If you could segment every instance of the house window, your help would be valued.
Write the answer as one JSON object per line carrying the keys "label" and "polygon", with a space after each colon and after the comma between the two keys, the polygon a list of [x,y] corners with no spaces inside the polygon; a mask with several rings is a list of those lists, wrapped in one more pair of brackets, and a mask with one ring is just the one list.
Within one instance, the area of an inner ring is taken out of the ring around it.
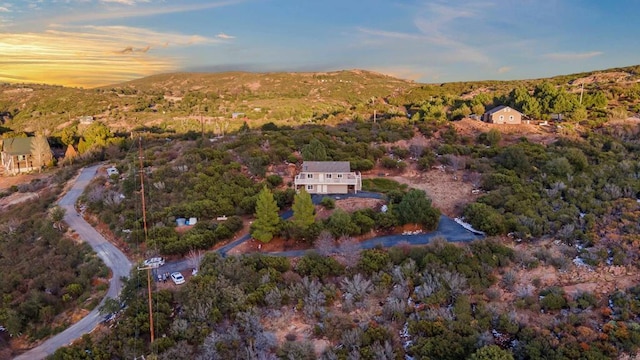
{"label": "house window", "polygon": [[18,161],[25,161],[26,159],[26,155],[18,155],[17,157]]}
{"label": "house window", "polygon": [[313,178],[313,174],[311,173],[307,173],[307,178],[312,179]]}
{"label": "house window", "polygon": [[500,115],[499,118],[500,121],[504,121],[504,115]]}
{"label": "house window", "polygon": [[313,185],[307,185],[306,188],[306,190],[313,190]]}
{"label": "house window", "polygon": [[510,117],[509,115],[509,120],[512,121],[514,120],[514,116],[512,114]]}
{"label": "house window", "polygon": [[332,178],[332,174],[325,174],[325,176],[327,179],[331,179]]}
{"label": "house window", "polygon": [[343,176],[343,174],[337,174],[337,178],[342,178]]}

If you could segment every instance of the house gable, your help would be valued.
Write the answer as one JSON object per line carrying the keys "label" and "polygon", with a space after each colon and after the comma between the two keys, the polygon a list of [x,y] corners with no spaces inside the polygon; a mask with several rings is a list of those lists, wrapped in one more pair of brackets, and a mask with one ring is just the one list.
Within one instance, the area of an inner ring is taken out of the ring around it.
{"label": "house gable", "polygon": [[486,122],[497,124],[521,124],[522,120],[523,114],[516,110],[508,106],[501,105],[490,110],[484,113],[482,119]]}

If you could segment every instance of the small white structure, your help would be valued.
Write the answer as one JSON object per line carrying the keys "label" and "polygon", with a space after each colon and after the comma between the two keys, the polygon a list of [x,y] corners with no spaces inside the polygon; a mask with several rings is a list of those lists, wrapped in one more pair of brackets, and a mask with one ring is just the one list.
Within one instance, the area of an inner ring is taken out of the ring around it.
{"label": "small white structure", "polygon": [[106,169],[107,173],[107,174],[110,178],[112,175],[119,175],[119,171],[113,166]]}
{"label": "small white structure", "polygon": [[195,217],[190,217],[186,224],[187,225],[195,225],[197,222],[197,218]]}

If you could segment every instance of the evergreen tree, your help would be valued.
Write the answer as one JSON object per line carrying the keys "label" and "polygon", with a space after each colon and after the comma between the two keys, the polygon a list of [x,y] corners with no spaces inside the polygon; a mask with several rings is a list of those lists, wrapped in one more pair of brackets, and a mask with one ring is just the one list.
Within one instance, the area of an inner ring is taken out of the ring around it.
{"label": "evergreen tree", "polygon": [[488,345],[479,349],[473,354],[471,355],[470,359],[475,360],[513,360],[514,358],[513,354],[509,350],[503,349],[496,345]]}
{"label": "evergreen tree", "polygon": [[423,190],[412,189],[404,195],[402,199],[396,208],[400,222],[403,224],[411,223],[422,224],[425,228],[430,230],[436,228],[440,217],[440,212],[431,206],[431,201]]}
{"label": "evergreen tree", "polygon": [[100,122],[94,122],[86,129],[82,135],[83,138],[87,144],[88,147],[91,147],[95,145],[100,146],[107,146],[110,140],[114,137],[110,129],[104,124]]}
{"label": "evergreen tree", "polygon": [[308,161],[324,161],[328,159],[325,146],[320,140],[313,138],[310,143],[304,146],[301,153],[302,153],[303,160]]}
{"label": "evergreen tree", "polygon": [[278,213],[279,209],[272,193],[265,185],[258,195],[256,203],[256,207],[255,220],[251,226],[251,234],[253,238],[265,243],[269,242],[278,229],[278,227],[280,220]]}
{"label": "evergreen tree", "polygon": [[315,217],[314,213],[315,209],[310,195],[303,187],[294,197],[292,208],[293,212],[293,217],[292,221],[293,225],[301,229],[302,230],[306,230],[309,226],[315,222]]}

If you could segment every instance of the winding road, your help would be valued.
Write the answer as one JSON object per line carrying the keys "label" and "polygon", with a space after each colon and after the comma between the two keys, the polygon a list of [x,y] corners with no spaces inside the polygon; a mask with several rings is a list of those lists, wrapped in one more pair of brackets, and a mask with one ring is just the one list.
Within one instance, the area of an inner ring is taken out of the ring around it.
{"label": "winding road", "polygon": [[123,286],[121,278],[129,276],[132,264],[124,254],[116,247],[110,243],[88,223],[82,218],[75,208],[75,202],[89,183],[95,176],[100,165],[95,165],[82,170],[69,190],[57,203],[66,210],[64,220],[79,236],[83,240],[87,242],[110,269],[112,273],[109,288],[105,297],[97,308],[88,313],[85,317],[62,332],[54,336],[38,346],[14,358],[18,360],[25,360],[42,359],[52,354],[60,347],[68,345],[83,335],[92,331],[101,320],[98,309],[103,303],[107,297],[117,298]]}

